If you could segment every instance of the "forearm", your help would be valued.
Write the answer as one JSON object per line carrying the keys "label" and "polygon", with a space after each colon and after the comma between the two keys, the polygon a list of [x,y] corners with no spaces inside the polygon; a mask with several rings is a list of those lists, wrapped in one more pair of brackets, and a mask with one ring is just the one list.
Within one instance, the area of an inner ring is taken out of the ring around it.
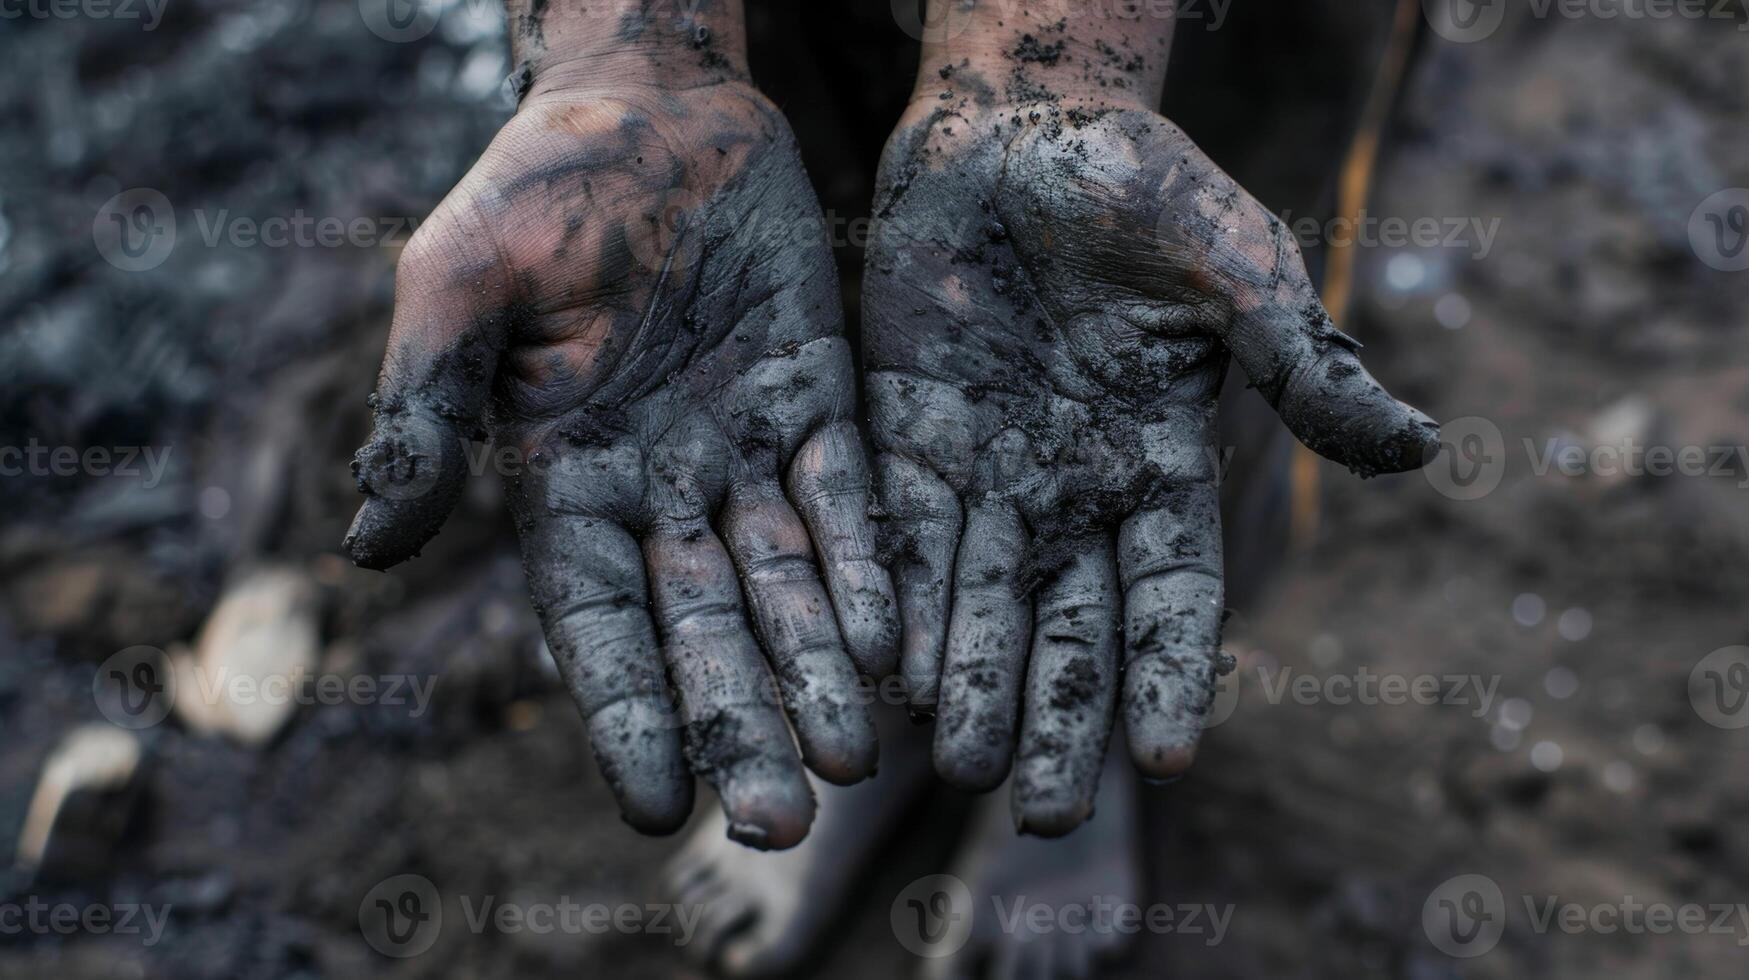
{"label": "forearm", "polygon": [[631,84],[677,89],[748,78],[743,0],[506,0],[512,51],[525,93]]}
{"label": "forearm", "polygon": [[1004,104],[1066,100],[1074,102],[1157,108],[1161,96],[1173,33],[1175,4],[1157,0],[990,0],[973,4],[963,0],[928,0],[928,16],[922,30],[924,42],[914,97],[937,98],[942,91],[956,88],[979,99]]}

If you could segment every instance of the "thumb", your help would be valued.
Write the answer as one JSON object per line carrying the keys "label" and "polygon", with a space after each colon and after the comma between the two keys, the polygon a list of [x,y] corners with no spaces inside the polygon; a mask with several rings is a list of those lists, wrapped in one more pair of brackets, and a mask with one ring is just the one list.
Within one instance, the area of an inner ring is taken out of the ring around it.
{"label": "thumb", "polygon": [[1338,331],[1322,305],[1308,295],[1295,307],[1272,302],[1236,312],[1224,339],[1235,359],[1294,435],[1309,448],[1364,477],[1418,469],[1439,450],[1439,426],[1423,413],[1391,396],[1362,366],[1356,354],[1361,345]]}
{"label": "thumb", "polygon": [[505,335],[504,312],[480,313],[482,305],[506,309],[501,290],[479,290],[479,276],[471,284],[451,271],[461,267],[459,250],[433,244],[425,226],[407,245],[397,269],[396,306],[384,363],[376,391],[368,401],[373,411],[373,432],[351,464],[359,491],[366,497],[341,547],[362,568],[385,569],[414,556],[437,533],[465,486],[467,471],[466,439],[475,438]]}

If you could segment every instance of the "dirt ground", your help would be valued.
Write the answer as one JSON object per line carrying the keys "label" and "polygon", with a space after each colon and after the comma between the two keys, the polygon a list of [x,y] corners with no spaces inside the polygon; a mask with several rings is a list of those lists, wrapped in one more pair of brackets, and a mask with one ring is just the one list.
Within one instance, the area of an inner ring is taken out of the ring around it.
{"label": "dirt ground", "polygon": [[[1749,275],[1709,268],[1689,232],[1696,207],[1716,192],[1749,184],[1749,20],[1539,18],[1515,5],[1490,39],[1459,45],[1424,30],[1386,140],[1370,214],[1441,222],[1438,244],[1362,247],[1350,330],[1393,391],[1442,420],[1480,418],[1498,429],[1504,478],[1477,500],[1435,472],[1360,482],[1327,466],[1318,534],[1270,570],[1271,586],[1232,617],[1227,639],[1240,664],[1191,778],[1145,791],[1150,901],[1232,906],[1224,942],[1168,933],[1144,938],[1119,977],[1738,977],[1749,927],[1700,935],[1538,931],[1531,906],[1749,903],[1749,734],[1707,723],[1690,694],[1690,674],[1712,650],[1749,643],[1749,465],[1736,456],[1706,477],[1538,473],[1549,446],[1737,447],[1749,442]],[[267,747],[251,749],[168,722],[145,732],[144,790],[104,869],[50,880],[0,874],[1,900],[169,904],[163,940],[0,932],[0,976],[693,976],[663,936],[442,933],[433,949],[408,961],[382,958],[360,938],[359,901],[384,877],[417,872],[451,893],[529,901],[642,902],[677,839],[642,839],[621,824],[535,629],[495,485],[481,480],[425,557],[386,576],[350,569],[336,548],[357,501],[346,470],[386,330],[394,248],[242,248],[203,242],[193,213],[420,216],[445,192],[507,113],[500,26],[458,10],[423,42],[391,45],[365,32],[352,2],[188,0],[151,33],[108,21],[8,23],[1,34],[0,273],[0,443],[170,447],[163,480],[6,477],[0,545],[0,828],[17,835],[45,757],[69,728],[101,717],[90,693],[94,666],[125,646],[190,643],[229,578],[263,560],[302,568],[319,588],[324,669],[437,679],[428,712],[364,703],[305,707]],[[1388,5],[1334,3],[1277,15],[1241,10],[1223,31],[1182,30],[1166,110],[1271,207],[1309,217],[1328,212],[1330,163],[1364,90]],[[755,14],[756,41],[813,38],[805,57],[764,59],[830,211],[854,217],[910,69],[882,3],[843,14],[777,2]],[[904,974],[915,966],[888,924],[891,901],[909,880],[944,869],[969,799],[940,788],[882,858],[815,969],[846,980]],[[92,216],[121,189],[155,186],[178,207],[183,244],[152,273],[118,271],[92,249]],[[1456,875],[1486,875],[1504,896],[1504,937],[1486,955],[1455,959],[1433,945],[1423,912]],[[1341,704],[1325,680],[1435,677],[1467,703]],[[1274,697],[1289,677],[1314,677],[1319,695]],[[857,251],[843,249],[846,293],[855,300]]]}

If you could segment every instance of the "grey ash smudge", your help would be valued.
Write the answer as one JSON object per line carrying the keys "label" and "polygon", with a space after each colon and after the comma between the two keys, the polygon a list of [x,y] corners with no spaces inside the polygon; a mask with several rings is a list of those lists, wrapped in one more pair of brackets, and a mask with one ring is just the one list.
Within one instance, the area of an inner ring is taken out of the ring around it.
{"label": "grey ash smudge", "polygon": [[531,0],[528,12],[520,21],[519,30],[522,37],[544,45],[544,18],[548,8],[549,0]]}
{"label": "grey ash smudge", "polygon": [[532,87],[532,67],[530,63],[524,61],[514,70],[507,80],[507,84],[511,87],[518,107]]}

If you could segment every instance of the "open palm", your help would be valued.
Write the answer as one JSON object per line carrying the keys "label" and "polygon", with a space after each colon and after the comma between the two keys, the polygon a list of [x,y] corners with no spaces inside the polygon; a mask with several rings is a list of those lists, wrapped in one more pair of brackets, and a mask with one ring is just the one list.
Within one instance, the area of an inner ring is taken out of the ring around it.
{"label": "open palm", "polygon": [[1302,442],[1364,476],[1415,468],[1438,439],[1435,424],[1383,392],[1324,312],[1287,231],[1166,120],[1148,111],[1050,104],[979,105],[915,102],[889,143],[882,163],[865,287],[865,355],[878,485],[903,622],[901,669],[916,707],[937,712],[936,769],[967,789],[992,790],[1015,767],[1014,806],[1020,828],[1045,835],[1065,834],[1087,818],[1119,694],[1131,755],[1144,774],[1166,779],[1188,767],[1216,681],[1223,605],[1215,405],[1231,354]]}
{"label": "open palm", "polygon": [[[382,568],[408,558],[436,532],[454,503],[468,466],[462,443],[479,428],[515,453],[509,491],[532,593],[552,650],[586,719],[598,760],[632,825],[650,833],[676,830],[692,806],[691,768],[718,788],[735,838],[757,846],[790,847],[806,833],[814,805],[781,709],[787,709],[807,765],[832,782],[852,782],[874,771],[874,730],[853,696],[857,670],[884,675],[896,656],[897,622],[887,573],[876,564],[867,518],[868,476],[854,424],[854,379],[824,227],[786,123],[750,86],[726,82],[678,92],[617,89],[612,98],[553,93],[529,99],[408,246],[399,265],[394,326],[375,404],[375,432],[353,464],[366,499],[345,544],[359,564]],[[668,705],[667,676],[681,697],[678,719]]]}

